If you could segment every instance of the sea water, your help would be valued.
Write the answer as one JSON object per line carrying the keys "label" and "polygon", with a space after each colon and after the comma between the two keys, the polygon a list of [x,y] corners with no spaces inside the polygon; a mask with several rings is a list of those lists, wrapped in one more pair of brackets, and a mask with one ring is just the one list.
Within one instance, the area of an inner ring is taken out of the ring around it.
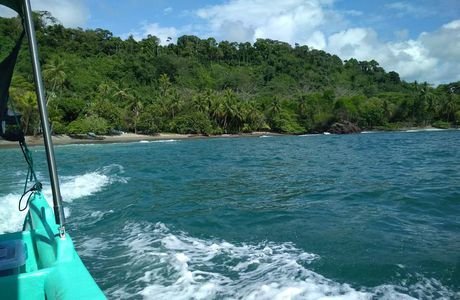
{"label": "sea water", "polygon": [[[441,131],[435,132],[384,133],[339,136],[333,135],[279,136],[268,138],[223,138],[196,140],[102,145],[73,145],[56,147],[57,163],[70,234],[83,261],[108,297],[112,299],[453,299],[460,299],[460,131]],[[24,215],[18,212],[17,207],[27,167],[18,149],[1,149],[0,154],[0,232],[20,229]],[[51,200],[43,147],[32,147],[38,175],[44,183],[46,196]]]}

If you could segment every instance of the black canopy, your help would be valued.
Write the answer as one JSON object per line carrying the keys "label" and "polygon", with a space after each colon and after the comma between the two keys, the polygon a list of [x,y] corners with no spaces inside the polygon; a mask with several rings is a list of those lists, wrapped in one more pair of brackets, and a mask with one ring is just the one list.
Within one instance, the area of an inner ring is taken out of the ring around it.
{"label": "black canopy", "polygon": [[23,15],[22,2],[17,0],[0,0],[0,5],[3,5],[8,7],[14,10],[20,15],[22,16]]}
{"label": "black canopy", "polygon": [[[16,124],[18,116],[8,110],[9,90],[17,58],[22,42],[24,35],[23,31],[15,46],[10,53],[4,60],[0,62],[0,134],[4,139],[16,141],[24,139],[21,131],[16,129],[17,130],[10,131],[6,130],[6,125],[12,125]],[[18,1],[8,0],[0,0],[0,4],[5,5],[19,12],[20,10],[20,4]]]}

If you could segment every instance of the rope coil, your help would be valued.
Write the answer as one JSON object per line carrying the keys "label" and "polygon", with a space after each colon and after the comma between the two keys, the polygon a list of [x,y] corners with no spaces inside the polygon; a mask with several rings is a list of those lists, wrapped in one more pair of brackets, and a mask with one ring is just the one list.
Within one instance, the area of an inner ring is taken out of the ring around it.
{"label": "rope coil", "polygon": [[[38,192],[41,192],[42,188],[42,184],[40,182],[36,182],[31,188],[24,192],[19,201],[18,206],[19,211],[24,211],[27,209],[30,200],[33,195]],[[25,205],[22,209],[21,206],[22,202],[24,198],[28,193],[29,195]]]}

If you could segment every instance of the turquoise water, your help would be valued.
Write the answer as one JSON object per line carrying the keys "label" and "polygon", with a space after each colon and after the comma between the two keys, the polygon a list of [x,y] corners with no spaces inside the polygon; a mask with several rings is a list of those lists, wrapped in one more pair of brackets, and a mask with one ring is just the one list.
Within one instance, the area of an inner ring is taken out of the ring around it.
{"label": "turquoise water", "polygon": [[[337,136],[329,135],[218,139],[102,145],[74,145],[55,147],[68,219],[68,229],[84,262],[110,299],[318,299],[329,296],[334,299],[460,299],[460,131],[383,133]],[[16,149],[3,149],[0,166],[4,171],[0,176],[0,232],[20,227],[22,216],[17,212],[16,205],[25,173],[20,151]],[[43,148],[32,148],[40,176],[47,182]]]}

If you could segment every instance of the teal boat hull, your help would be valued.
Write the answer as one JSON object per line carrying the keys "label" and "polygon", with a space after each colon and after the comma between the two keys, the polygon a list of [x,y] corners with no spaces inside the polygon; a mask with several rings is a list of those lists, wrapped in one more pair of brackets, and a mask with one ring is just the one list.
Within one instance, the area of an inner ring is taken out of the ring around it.
{"label": "teal boat hull", "polygon": [[19,241],[23,243],[26,254],[25,263],[17,268],[0,274],[0,299],[24,299],[31,300],[38,299],[59,300],[82,299],[107,299],[86,268],[75,250],[72,240],[67,233],[64,239],[60,237],[58,228],[53,211],[41,193],[35,193],[31,198],[29,204],[29,211],[26,217],[23,231],[0,235],[0,242]]}

